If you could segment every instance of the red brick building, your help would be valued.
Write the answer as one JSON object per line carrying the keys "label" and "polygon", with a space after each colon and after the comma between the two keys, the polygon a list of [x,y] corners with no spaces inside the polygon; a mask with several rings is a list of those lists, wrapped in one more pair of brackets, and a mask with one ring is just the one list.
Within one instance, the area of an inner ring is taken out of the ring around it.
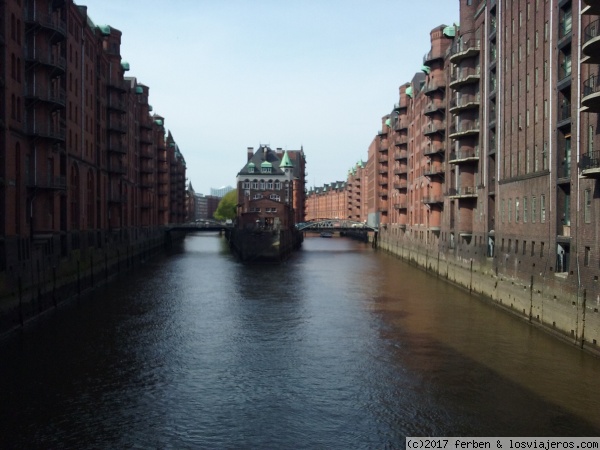
{"label": "red brick building", "polygon": [[60,267],[60,262],[74,253],[93,252],[113,244],[133,245],[154,234],[165,224],[182,222],[185,217],[185,161],[171,135],[167,136],[163,118],[154,114],[148,102],[149,88],[126,76],[129,65],[120,55],[121,32],[109,26],[96,26],[88,15],[86,7],[77,5],[70,0],[8,0],[0,4],[0,214],[0,271],[11,283],[19,278],[28,279],[29,267]]}

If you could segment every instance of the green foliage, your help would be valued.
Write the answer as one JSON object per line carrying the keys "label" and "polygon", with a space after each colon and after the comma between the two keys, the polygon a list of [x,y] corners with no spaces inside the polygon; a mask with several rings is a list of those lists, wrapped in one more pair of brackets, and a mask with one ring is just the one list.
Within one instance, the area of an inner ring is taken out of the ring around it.
{"label": "green foliage", "polygon": [[227,193],[221,200],[214,214],[214,219],[220,220],[235,219],[236,215],[237,205],[237,190],[234,190]]}

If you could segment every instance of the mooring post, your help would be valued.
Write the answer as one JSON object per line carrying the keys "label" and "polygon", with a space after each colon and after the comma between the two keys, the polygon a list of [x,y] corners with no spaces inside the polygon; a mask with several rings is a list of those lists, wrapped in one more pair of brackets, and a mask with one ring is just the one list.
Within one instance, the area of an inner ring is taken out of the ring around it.
{"label": "mooring post", "polygon": [[471,257],[470,264],[470,281],[469,292],[472,293],[472,289],[473,273],[473,260]]}

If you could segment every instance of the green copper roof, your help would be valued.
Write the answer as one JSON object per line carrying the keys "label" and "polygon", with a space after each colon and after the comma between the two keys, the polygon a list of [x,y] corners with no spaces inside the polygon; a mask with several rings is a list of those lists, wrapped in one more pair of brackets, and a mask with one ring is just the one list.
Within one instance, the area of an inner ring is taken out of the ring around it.
{"label": "green copper roof", "polygon": [[248,165],[248,167],[255,167],[255,164],[252,162],[251,161]]}
{"label": "green copper roof", "polygon": [[152,105],[148,105],[148,107],[149,111],[153,111],[153,109]]}
{"label": "green copper roof", "polygon": [[286,150],[280,164],[280,168],[290,168],[294,167],[288,154]]}
{"label": "green copper roof", "polygon": [[264,167],[272,167],[272,164],[268,161],[263,161],[261,164],[261,168]]}
{"label": "green copper roof", "polygon": [[130,69],[130,64],[128,62],[124,61],[123,62],[122,60],[121,65],[124,71],[129,71]]}
{"label": "green copper roof", "polygon": [[410,87],[407,87],[405,91],[406,95],[412,98],[413,94],[413,90],[412,86],[408,86]]}
{"label": "green copper roof", "polygon": [[452,38],[456,36],[456,31],[457,27],[455,26],[448,26],[444,28],[443,31],[444,36],[449,37],[447,38]]}
{"label": "green copper roof", "polygon": [[108,25],[99,25],[98,28],[103,35],[110,35],[111,29],[112,28]]}
{"label": "green copper roof", "polygon": [[385,124],[386,126],[391,127],[391,120],[389,117],[387,120],[386,118]]}
{"label": "green copper roof", "polygon": [[143,94],[143,88],[140,86],[136,86],[135,91],[136,94]]}
{"label": "green copper roof", "polygon": [[432,69],[428,66],[426,65],[423,65],[421,69],[424,73],[429,74],[431,70]]}
{"label": "green copper roof", "polygon": [[154,121],[156,125],[161,126],[163,125],[163,121],[159,119],[158,119]]}

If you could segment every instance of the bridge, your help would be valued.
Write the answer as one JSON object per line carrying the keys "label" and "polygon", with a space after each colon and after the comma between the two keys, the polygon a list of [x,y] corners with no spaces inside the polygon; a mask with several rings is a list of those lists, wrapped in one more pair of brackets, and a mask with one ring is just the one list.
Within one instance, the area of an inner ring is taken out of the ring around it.
{"label": "bridge", "polygon": [[333,219],[323,218],[321,219],[316,219],[306,222],[297,224],[296,226],[299,231],[314,231],[318,232],[323,231],[338,231],[342,232],[355,231],[378,231],[377,227],[372,227],[366,224],[366,223],[343,219]]}
{"label": "bridge", "polygon": [[220,232],[232,226],[221,224],[211,224],[207,225],[199,223],[195,223],[191,223],[175,224],[167,227],[167,231],[173,231],[196,232]]}

